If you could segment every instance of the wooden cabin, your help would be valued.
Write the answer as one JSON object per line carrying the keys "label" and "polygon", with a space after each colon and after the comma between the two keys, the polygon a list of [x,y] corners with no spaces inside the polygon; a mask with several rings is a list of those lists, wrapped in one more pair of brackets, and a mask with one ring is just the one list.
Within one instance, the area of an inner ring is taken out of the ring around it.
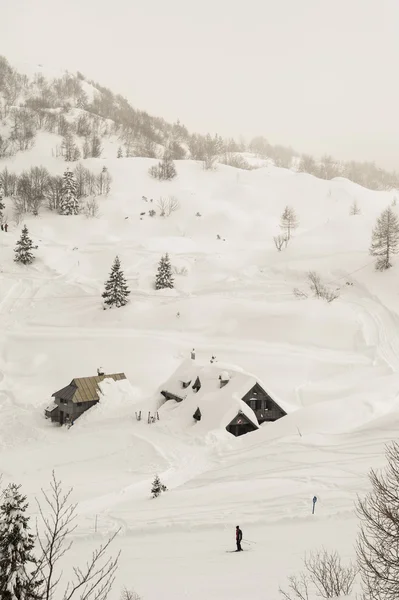
{"label": "wooden cabin", "polygon": [[56,422],[61,425],[66,424],[72,424],[82,414],[100,401],[100,393],[99,383],[108,377],[115,381],[127,379],[124,373],[119,373],[115,374],[103,374],[91,377],[77,378],[73,379],[70,384],[52,394],[54,400],[45,410],[45,414],[46,418],[50,418],[52,422]]}

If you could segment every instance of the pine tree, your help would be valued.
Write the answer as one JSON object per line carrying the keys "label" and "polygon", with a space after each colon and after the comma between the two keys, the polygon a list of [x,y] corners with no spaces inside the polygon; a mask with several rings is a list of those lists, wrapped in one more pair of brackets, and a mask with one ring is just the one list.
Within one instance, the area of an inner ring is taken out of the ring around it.
{"label": "pine tree", "polygon": [[162,484],[160,479],[158,475],[156,475],[153,482],[151,490],[152,495],[154,498],[158,497],[161,493],[167,491],[167,487],[163,484]]}
{"label": "pine tree", "polygon": [[128,301],[128,296],[130,293],[123,273],[121,269],[120,257],[116,256],[111,271],[108,281],[105,284],[105,290],[102,295],[104,299],[105,308],[118,307],[118,308],[126,305]]}
{"label": "pine tree", "polygon": [[370,249],[370,254],[374,256],[378,257],[375,266],[376,269],[382,271],[391,267],[391,254],[398,254],[399,236],[399,223],[398,218],[393,211],[391,207],[389,207],[383,211],[378,219],[372,233],[372,243]]}
{"label": "pine tree", "polygon": [[60,213],[63,215],[77,215],[79,211],[79,203],[77,198],[76,187],[76,180],[74,174],[67,168],[63,176],[62,191],[62,195],[60,205]]}
{"label": "pine tree", "polygon": [[20,486],[11,483],[4,493],[0,510],[0,600],[36,600],[40,598],[39,588],[42,582],[38,578],[38,571],[37,562],[32,553],[34,546],[34,536],[29,533],[29,518],[24,514],[28,506],[26,499],[20,492]]}
{"label": "pine tree", "polygon": [[291,238],[292,232],[299,226],[299,222],[294,209],[292,207],[286,206],[283,213],[281,217],[280,224],[281,229],[285,232],[285,237],[288,242]]}
{"label": "pine tree", "polygon": [[2,222],[3,218],[4,217],[3,212],[5,208],[5,205],[3,201],[3,188],[0,184],[0,222]]}
{"label": "pine tree", "polygon": [[122,148],[120,145],[118,148],[117,154],[117,158],[121,158],[123,157],[123,153]]}
{"label": "pine tree", "polygon": [[170,288],[170,289],[174,288],[174,280],[172,272],[172,266],[170,262],[169,255],[166,253],[161,259],[159,263],[158,270],[155,281],[155,289],[160,290],[158,289]]}
{"label": "pine tree", "polygon": [[16,255],[13,261],[21,263],[25,265],[33,263],[34,257],[31,251],[34,247],[31,239],[28,234],[28,230],[25,224],[22,230],[20,239],[17,243],[16,247],[14,251]]}

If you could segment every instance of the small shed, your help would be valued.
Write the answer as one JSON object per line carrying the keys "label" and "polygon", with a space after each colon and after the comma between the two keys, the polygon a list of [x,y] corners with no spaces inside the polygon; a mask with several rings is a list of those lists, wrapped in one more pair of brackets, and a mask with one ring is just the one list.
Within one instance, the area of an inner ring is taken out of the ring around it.
{"label": "small shed", "polygon": [[72,423],[87,410],[99,402],[101,392],[98,384],[109,377],[115,381],[127,379],[124,373],[117,373],[115,374],[105,374],[94,376],[73,379],[70,384],[52,394],[54,399],[50,405],[45,409],[45,414],[46,418],[50,418],[52,422],[58,422],[61,426],[65,423]]}

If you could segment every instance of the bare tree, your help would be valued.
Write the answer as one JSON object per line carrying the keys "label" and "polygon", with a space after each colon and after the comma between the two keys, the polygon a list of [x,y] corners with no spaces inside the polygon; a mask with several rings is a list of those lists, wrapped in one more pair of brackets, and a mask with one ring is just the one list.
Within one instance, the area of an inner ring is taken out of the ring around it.
{"label": "bare tree", "polygon": [[378,472],[372,469],[369,475],[371,486],[371,492],[363,499],[357,499],[357,512],[361,520],[361,526],[357,544],[357,553],[363,591],[364,600],[396,600],[399,596],[399,564],[398,557],[399,535],[399,445],[396,441],[386,447],[387,466],[384,471]]}
{"label": "bare tree", "polygon": [[315,297],[326,300],[327,302],[331,302],[339,297],[339,289],[334,290],[328,287],[322,282],[319,274],[314,271],[310,271],[307,275],[308,282],[311,290]]}
{"label": "bare tree", "polygon": [[316,552],[310,553],[304,560],[305,571],[298,576],[293,576],[289,577],[288,593],[280,588],[280,594],[287,600],[309,600],[313,591],[317,597],[325,599],[336,598],[345,595],[349,595],[352,590],[359,570],[356,564],[351,562],[347,565],[343,565],[340,557],[336,551],[329,553],[327,550],[323,549]]}
{"label": "bare tree", "polygon": [[131,589],[124,588],[122,591],[122,592],[120,600],[141,600],[141,597],[133,590],[129,590]]}
{"label": "bare tree", "polygon": [[289,576],[288,579],[288,592],[279,587],[279,592],[285,600],[309,600],[309,580],[306,573],[302,572],[299,576]]}
{"label": "bare tree", "polygon": [[[44,504],[37,501],[43,532],[42,537],[38,528],[37,536],[41,552],[41,556],[39,560],[39,571],[43,581],[42,600],[52,600],[59,588],[62,571],[61,566],[62,559],[72,546],[69,536],[76,528],[76,504],[72,504],[70,500],[72,488],[64,492],[61,482],[57,480],[53,471],[49,492],[42,491]],[[61,597],[65,600],[71,600],[79,595],[79,600],[105,600],[110,592],[118,565],[120,553],[115,557],[107,556],[109,546],[118,533],[118,531],[103,544],[98,547],[92,554],[91,558],[84,567],[73,567],[74,580],[68,583]]]}
{"label": "bare tree", "polygon": [[327,550],[323,549],[305,557],[304,563],[310,579],[316,588],[319,596],[323,598],[335,598],[344,595],[350,595],[357,575],[359,571],[357,565],[351,562],[346,566],[342,564],[341,559],[336,551],[329,553]]}
{"label": "bare tree", "polygon": [[285,243],[287,243],[287,239],[285,235],[281,235],[281,234],[277,236],[274,236],[273,239],[276,247],[278,251],[281,251],[284,244]]}
{"label": "bare tree", "polygon": [[100,215],[99,210],[99,206],[96,197],[94,197],[88,200],[87,200],[84,206],[83,212],[87,219],[88,218],[98,218]]}
{"label": "bare tree", "polygon": [[381,271],[388,269],[392,266],[391,259],[392,254],[398,254],[399,238],[399,222],[398,218],[390,206],[383,211],[378,219],[372,233],[372,243],[370,249],[370,254],[377,257],[375,268]]}
{"label": "bare tree", "polygon": [[348,213],[352,216],[358,215],[361,214],[361,211],[356,199],[354,199],[350,207],[350,212]]}
{"label": "bare tree", "polygon": [[299,222],[294,209],[290,206],[286,206],[281,217],[280,224],[281,229],[285,232],[285,236],[288,242],[291,238],[292,232],[299,226]]}
{"label": "bare tree", "polygon": [[174,196],[170,196],[168,197],[162,197],[158,200],[157,205],[160,210],[160,217],[170,217],[171,213],[177,211],[180,207],[178,199]]}

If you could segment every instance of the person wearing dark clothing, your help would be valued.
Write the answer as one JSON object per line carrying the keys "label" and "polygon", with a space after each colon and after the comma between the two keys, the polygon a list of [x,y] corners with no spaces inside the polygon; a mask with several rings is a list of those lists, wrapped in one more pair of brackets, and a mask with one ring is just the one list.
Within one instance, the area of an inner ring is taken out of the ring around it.
{"label": "person wearing dark clothing", "polygon": [[7,232],[8,230],[8,226],[7,222],[4,226],[4,231]]}
{"label": "person wearing dark clothing", "polygon": [[1,225],[1,230],[4,231],[4,226],[2,222]]}
{"label": "person wearing dark clothing", "polygon": [[237,550],[235,551],[242,551],[241,545],[242,537],[242,531],[239,526],[236,526],[236,542]]}

